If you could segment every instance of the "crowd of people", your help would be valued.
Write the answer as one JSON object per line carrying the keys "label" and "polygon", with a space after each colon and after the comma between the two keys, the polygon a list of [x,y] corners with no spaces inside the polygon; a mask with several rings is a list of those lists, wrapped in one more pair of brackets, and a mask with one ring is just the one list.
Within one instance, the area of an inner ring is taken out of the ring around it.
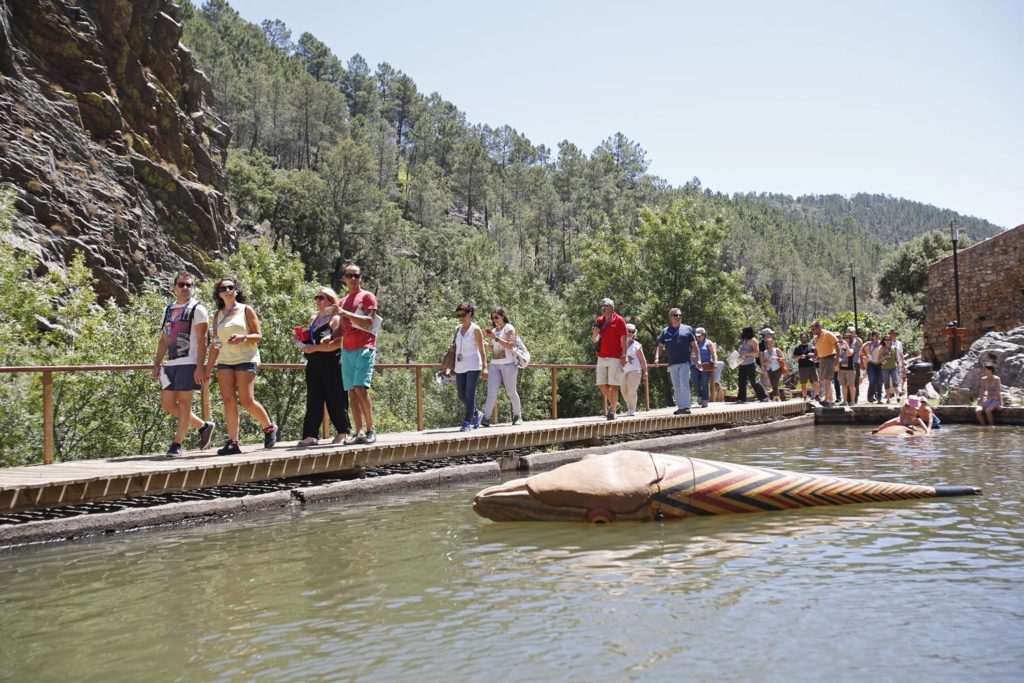
{"label": "crowd of people", "polygon": [[[220,278],[213,288],[215,311],[211,321],[208,309],[195,298],[195,279],[183,271],[174,278],[175,300],[166,307],[153,367],[153,378],[161,383],[161,407],[177,419],[175,438],[166,453],[170,458],[181,454],[189,427],[197,428],[199,450],[211,447],[215,425],[193,413],[193,392],[209,382],[216,369],[223,404],[227,440],[217,455],[241,454],[239,405],[262,426],[265,448],[271,448],[278,442],[279,430],[262,404],[255,398],[254,385],[260,362],[259,343],[264,337],[259,318],[236,278]],[[377,438],[369,394],[376,356],[377,304],[374,294],[361,288],[361,269],[350,263],[342,274],[348,291],[342,298],[329,287],[320,287],[314,298],[316,308],[307,325],[295,328],[294,341],[306,357],[307,402],[300,445],[315,445],[325,408],[336,431],[333,444],[373,444]]]}
{"label": "crowd of people", "polygon": [[[758,338],[752,326],[741,329],[739,346],[723,361],[705,329],[684,324],[680,308],[671,308],[666,325],[658,335],[652,365],[666,361],[677,414],[689,414],[693,408],[706,408],[714,396],[723,394],[720,379],[726,363],[738,370],[738,403],[747,402],[749,388],[757,401],[784,400],[790,361],[795,361],[795,382],[803,399],[828,407],[858,403],[862,376],[866,374],[868,403],[903,402],[908,363],[896,330],[870,332],[865,343],[851,325],[839,336],[815,321],[789,354],[777,345],[776,333],[766,326]],[[177,419],[176,432],[167,456],[181,455],[188,428],[195,427],[201,451],[211,446],[215,425],[193,413],[193,392],[208,382],[216,369],[224,411],[227,440],[218,455],[239,454],[240,406],[263,428],[265,449],[275,446],[280,430],[254,395],[254,381],[260,364],[259,343],[264,336],[260,321],[236,278],[220,278],[213,289],[214,316],[194,297],[195,280],[183,271],[174,278],[175,300],[165,308],[152,376],[161,383],[161,407]],[[370,395],[380,319],[376,297],[362,287],[362,270],[350,263],[342,273],[347,292],[341,297],[330,287],[320,287],[314,297],[315,309],[306,325],[294,329],[294,341],[306,357],[305,378],[308,396],[300,446],[315,446],[325,410],[336,432],[332,444],[374,444],[377,438]],[[490,326],[483,330],[475,321],[475,306],[465,301],[454,310],[458,319],[446,357],[451,364],[442,372],[453,380],[462,406],[460,431],[488,427],[502,387],[512,405],[512,425],[523,423],[521,400],[517,390],[518,374],[530,357],[503,307],[490,310]],[[621,392],[628,416],[636,415],[638,388],[651,369],[634,325],[616,311],[613,299],[603,298],[590,329],[597,350],[596,383],[606,403],[605,419],[617,419]],[[933,429],[939,421],[923,396],[907,396],[895,425]],[[994,424],[993,413],[1001,407],[1000,380],[987,364],[980,388],[978,419],[981,424]],[[484,410],[477,409],[477,389],[481,379],[488,381]]]}

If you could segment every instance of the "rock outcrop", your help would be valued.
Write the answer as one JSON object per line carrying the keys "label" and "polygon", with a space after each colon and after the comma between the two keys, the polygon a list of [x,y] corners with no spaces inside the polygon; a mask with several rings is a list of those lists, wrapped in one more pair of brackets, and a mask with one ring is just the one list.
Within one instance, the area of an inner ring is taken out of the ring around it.
{"label": "rock outcrop", "polygon": [[211,110],[212,95],[209,83],[196,66],[189,51],[179,43],[182,33],[180,7],[166,0],[6,0],[0,3],[0,181],[16,191],[13,239],[18,247],[35,253],[45,268],[61,267],[79,250],[96,276],[100,295],[123,300],[146,280],[178,269],[205,270],[206,263],[234,245],[223,165],[231,131]]}
{"label": "rock outcrop", "polygon": [[1024,325],[1005,332],[990,332],[974,342],[967,353],[960,359],[946,363],[936,372],[931,381],[931,385],[939,394],[948,393],[946,402],[952,404],[967,404],[976,399],[982,365],[986,362],[994,363],[996,375],[1000,377],[1005,405],[1011,403],[1018,406],[1024,403]]}

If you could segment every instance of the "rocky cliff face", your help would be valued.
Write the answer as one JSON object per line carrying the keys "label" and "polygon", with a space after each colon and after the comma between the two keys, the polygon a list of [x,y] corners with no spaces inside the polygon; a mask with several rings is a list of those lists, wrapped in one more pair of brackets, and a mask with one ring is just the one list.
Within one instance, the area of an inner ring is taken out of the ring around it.
{"label": "rocky cliff face", "polygon": [[1024,325],[1005,332],[990,332],[974,342],[967,353],[960,359],[946,363],[932,378],[931,385],[938,394],[947,393],[947,402],[951,404],[969,404],[972,399],[977,399],[977,391],[981,376],[982,365],[987,362],[994,364],[996,375],[1000,377],[1004,404],[1021,405],[1024,401]]}
{"label": "rocky cliff face", "polygon": [[180,8],[165,0],[0,0],[0,181],[16,190],[14,239],[19,247],[36,253],[47,268],[59,267],[80,250],[99,281],[99,294],[123,300],[145,280],[182,268],[202,271],[206,262],[234,244],[223,166],[231,130],[211,112],[212,90],[181,43]]}

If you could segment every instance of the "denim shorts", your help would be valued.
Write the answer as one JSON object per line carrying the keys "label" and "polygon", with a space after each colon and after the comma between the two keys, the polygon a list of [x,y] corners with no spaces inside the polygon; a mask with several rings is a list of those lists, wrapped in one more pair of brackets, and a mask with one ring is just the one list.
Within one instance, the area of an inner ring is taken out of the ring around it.
{"label": "denim shorts", "polygon": [[216,366],[218,370],[228,370],[238,372],[251,372],[256,373],[257,369],[257,364],[253,362],[244,362],[246,363],[230,364],[224,364],[218,363]]}
{"label": "denim shorts", "polygon": [[194,375],[196,368],[196,364],[183,364],[185,365],[162,366],[161,371],[163,378],[169,383],[164,387],[162,381],[162,390],[175,392],[199,390],[202,387],[194,382]]}

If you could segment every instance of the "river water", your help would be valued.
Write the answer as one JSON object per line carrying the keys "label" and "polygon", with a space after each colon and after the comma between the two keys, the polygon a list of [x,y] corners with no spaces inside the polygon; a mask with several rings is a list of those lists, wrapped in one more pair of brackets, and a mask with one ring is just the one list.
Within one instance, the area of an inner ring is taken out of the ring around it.
{"label": "river water", "polygon": [[949,426],[931,440],[869,437],[862,428],[808,428],[706,446],[690,455],[796,470],[911,483],[981,485],[984,496],[706,518],[691,521],[597,526],[544,523],[497,524],[474,516],[469,501],[483,483],[354,503],[314,506],[288,513],[267,513],[193,527],[166,528],[76,542],[0,551],[0,679],[23,681],[221,681],[274,680],[480,681],[777,681],[844,680],[901,681],[1024,680],[1024,526],[1022,522],[1024,435],[1020,429]]}

